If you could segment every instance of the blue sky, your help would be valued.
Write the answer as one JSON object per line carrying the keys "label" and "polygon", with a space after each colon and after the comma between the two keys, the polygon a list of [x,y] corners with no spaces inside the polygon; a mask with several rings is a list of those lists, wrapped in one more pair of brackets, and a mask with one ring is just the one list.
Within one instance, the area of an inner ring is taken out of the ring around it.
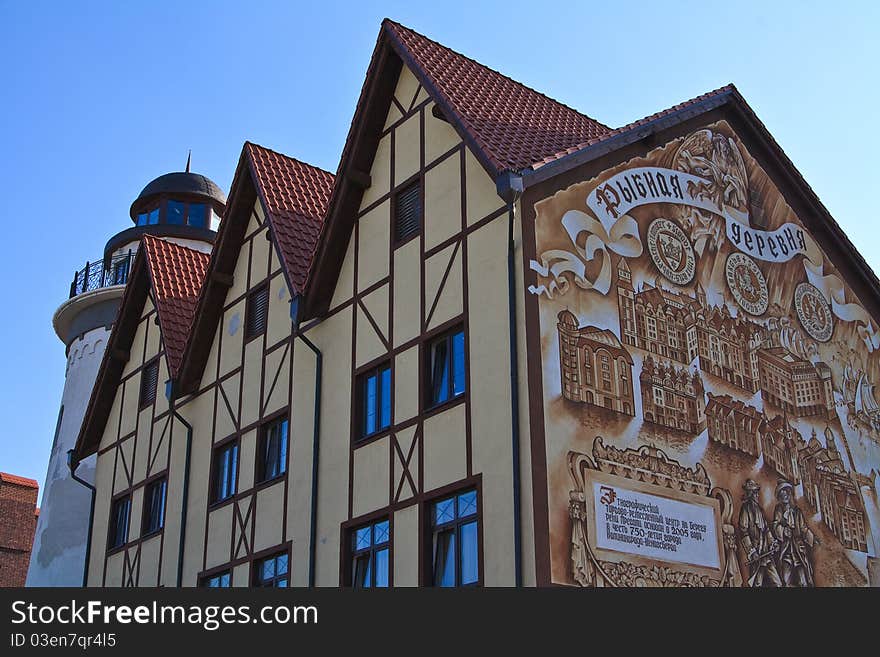
{"label": "blue sky", "polygon": [[0,398],[0,469],[43,481],[64,379],[64,349],[51,327],[51,315],[67,295],[73,271],[99,256],[108,237],[129,226],[128,207],[144,185],[159,174],[183,168],[188,148],[193,150],[193,168],[227,189],[246,138],[335,172],[382,17],[390,17],[614,127],[733,81],[871,265],[880,266],[875,212],[880,134],[874,125],[880,99],[880,2],[512,2],[193,2],[95,3],[0,0],[0,125],[3,241],[0,247],[1,343],[4,348]]}

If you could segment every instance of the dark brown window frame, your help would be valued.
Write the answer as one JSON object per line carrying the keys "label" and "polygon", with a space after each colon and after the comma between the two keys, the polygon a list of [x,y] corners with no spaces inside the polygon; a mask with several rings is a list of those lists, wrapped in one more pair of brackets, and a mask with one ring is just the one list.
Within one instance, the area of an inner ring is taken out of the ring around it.
{"label": "dark brown window frame", "polygon": [[[267,281],[255,286],[247,293],[245,303],[245,314],[244,337],[246,343],[265,334],[268,328],[268,320],[270,301],[270,292],[268,280]],[[253,333],[251,325],[253,318],[255,299],[259,294],[265,294],[266,298],[264,314],[261,327]]]}
{"label": "dark brown window frame", "polygon": [[[225,568],[225,569],[215,572],[209,575],[205,575],[199,578],[199,588],[233,588],[232,572],[232,568]],[[224,575],[229,577],[229,587],[210,587],[208,584],[209,581],[215,578],[223,577]]]}
{"label": "dark brown window frame", "polygon": [[[387,433],[394,425],[394,371],[392,359],[384,358],[367,365],[356,371],[355,378],[354,402],[355,406],[353,416],[354,424],[352,434],[353,442],[358,443],[372,439]],[[373,375],[377,375],[377,426],[381,424],[380,416],[382,399],[381,394],[381,373],[387,369],[389,373],[390,379],[389,421],[386,426],[381,426],[372,432],[366,432],[365,397],[365,386],[368,379]]]}
{"label": "dark brown window frame", "polygon": [[[452,497],[456,506],[456,518],[452,521],[439,524],[440,529],[454,527],[456,534],[456,588],[482,587],[484,574],[483,515],[483,500],[481,483],[477,481],[468,483],[461,482],[443,488],[435,492],[421,504],[425,542],[422,547],[424,556],[423,585],[429,587],[435,587],[434,543],[438,525],[435,524],[434,511],[437,504]],[[471,522],[476,522],[477,539],[477,581],[466,584],[461,584],[460,562],[461,558],[460,527]],[[469,492],[475,492],[477,508],[473,516],[458,517],[457,498]]]}
{"label": "dark brown window frame", "polygon": [[[239,436],[236,434],[214,444],[212,448],[209,482],[208,503],[208,508],[213,508],[224,504],[234,499],[238,493],[238,486],[240,478],[241,446]],[[237,448],[235,463],[235,484],[234,489],[230,494],[223,498],[216,498],[217,484],[217,461],[219,452],[233,445]]]}
{"label": "dark brown window frame", "polygon": [[[144,363],[141,369],[140,376],[138,410],[140,411],[152,405],[156,400],[158,392],[159,366],[159,357],[157,356]],[[148,371],[155,367],[155,382],[150,391],[145,392],[145,377]]]}
{"label": "dark brown window frame", "polygon": [[258,558],[254,558],[251,565],[251,586],[256,587],[265,588],[269,587],[261,577],[261,572],[263,563],[271,559],[276,559],[281,556],[287,556],[287,569],[285,574],[279,577],[277,574],[271,580],[273,583],[272,587],[275,588],[274,583],[282,580],[286,580],[286,586],[283,588],[289,588],[290,584],[292,569],[291,551],[288,547],[277,551],[272,552]]}
{"label": "dark brown window frame", "polygon": [[[393,586],[393,542],[394,532],[393,514],[381,513],[370,518],[361,520],[344,528],[343,537],[345,544],[343,551],[344,564],[341,585],[347,587],[354,587],[354,562],[357,557],[368,553],[370,560],[374,559],[374,553],[381,550],[387,550],[388,554],[388,587]],[[368,527],[372,528],[383,522],[388,522],[388,540],[377,547],[373,542],[371,533],[371,547],[359,550],[354,545],[357,531]],[[375,569],[372,574],[375,579]]]}
{"label": "dark brown window frame", "polygon": [[[130,542],[132,495],[130,490],[128,492],[115,496],[111,499],[110,510],[110,516],[108,524],[107,537],[107,554],[124,549],[126,545]],[[126,524],[126,530],[124,539],[120,544],[113,541],[118,531],[118,513],[116,512],[117,506],[121,501],[127,501],[128,506]]]}
{"label": "dark brown window frame", "polygon": [[[422,174],[419,173],[400,184],[391,194],[391,236],[393,248],[395,249],[420,236],[424,230],[424,186]],[[412,189],[416,185],[418,188],[419,206],[418,229],[402,237],[398,236],[398,219],[397,215],[399,199],[406,192]]]}
{"label": "dark brown window frame", "polygon": [[[466,398],[468,392],[469,374],[468,337],[465,320],[457,319],[425,336],[421,344],[422,354],[422,381],[423,385],[422,408],[422,413],[433,413],[439,410],[455,404]],[[448,397],[436,403],[433,398],[433,374],[431,364],[431,356],[434,346],[443,341],[447,341],[449,345],[447,355],[449,362]],[[464,388],[460,393],[454,394],[454,381],[453,338],[457,333],[462,333],[464,344]]]}
{"label": "dark brown window frame", "polygon": [[[285,411],[265,419],[259,426],[257,432],[255,459],[254,486],[262,486],[283,478],[288,472],[288,463],[290,456],[290,422],[289,415]],[[275,475],[271,477],[266,477],[265,469],[266,463],[263,457],[268,430],[275,425],[286,422],[284,457],[281,464],[282,469]]]}
{"label": "dark brown window frame", "polygon": [[[143,483],[143,497],[141,513],[141,539],[161,533],[164,529],[165,525],[165,518],[167,510],[168,488],[168,483],[167,472],[163,472],[150,478]],[[147,501],[154,486],[164,482],[165,489],[162,502],[163,506],[161,513],[161,524],[156,528],[152,530],[148,530],[149,510]]]}

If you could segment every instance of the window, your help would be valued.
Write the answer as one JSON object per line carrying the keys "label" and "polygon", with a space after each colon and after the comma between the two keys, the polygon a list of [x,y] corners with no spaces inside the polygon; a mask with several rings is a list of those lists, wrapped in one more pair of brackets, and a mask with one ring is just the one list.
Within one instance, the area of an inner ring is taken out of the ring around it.
{"label": "window", "polygon": [[359,375],[357,387],[358,401],[359,433],[360,437],[366,437],[379,432],[389,427],[391,423],[391,371],[389,363]]}
{"label": "window", "polygon": [[286,471],[288,439],[288,420],[284,418],[265,425],[261,432],[258,453],[258,467],[257,482],[267,481],[283,475]]}
{"label": "window", "polygon": [[204,578],[202,580],[202,587],[209,588],[222,588],[231,587],[231,576],[230,571],[227,570]]}
{"label": "window", "polygon": [[159,223],[159,208],[156,208],[150,211],[148,215],[148,219],[147,223],[150,225],[154,225]]}
{"label": "window", "polygon": [[422,218],[421,183],[417,181],[397,193],[394,199],[395,217],[394,238],[396,243],[400,243],[419,233],[421,228]]}
{"label": "window", "polygon": [[377,522],[351,531],[352,551],[351,578],[352,585],[356,588],[389,587],[389,560],[390,528],[388,519]]}
{"label": "window", "polygon": [[146,213],[141,213],[137,216],[136,225],[139,226],[147,225],[148,221],[148,214]]}
{"label": "window", "polygon": [[465,352],[464,333],[462,329],[458,329],[430,343],[429,354],[427,359],[428,377],[429,406],[435,406],[461,395],[465,392]]}
{"label": "window", "polygon": [[432,581],[434,586],[447,587],[473,585],[479,582],[479,552],[478,539],[477,494],[474,489],[441,500],[433,504],[431,513],[433,542],[432,562],[433,566]]}
{"label": "window", "polygon": [[182,225],[184,222],[185,208],[186,210],[185,204],[178,201],[169,200],[167,204],[166,213],[166,224]]}
{"label": "window", "polygon": [[123,546],[128,540],[129,522],[131,502],[130,496],[126,495],[113,501],[111,507],[110,528],[108,542],[108,548],[111,549]]}
{"label": "window", "polygon": [[189,225],[198,228],[205,228],[205,205],[198,203],[191,203],[188,208],[187,223]]}
{"label": "window", "polygon": [[155,401],[158,378],[158,373],[159,361],[156,359],[142,367],[139,403],[139,408],[142,409],[150,405]]}
{"label": "window", "polygon": [[164,477],[147,485],[144,495],[142,527],[142,535],[150,534],[161,530],[164,526],[164,520],[166,501],[167,481]]}
{"label": "window", "polygon": [[259,288],[248,295],[246,305],[246,328],[245,339],[248,340],[264,333],[266,328],[268,311],[269,293],[268,285],[264,285]]}
{"label": "window", "polygon": [[289,559],[287,553],[281,553],[257,561],[255,565],[254,580],[254,586],[261,587],[287,587],[289,582],[288,569],[288,563]]}
{"label": "window", "polygon": [[214,503],[222,501],[234,495],[237,490],[238,453],[239,449],[238,440],[232,440],[214,449],[213,470],[213,478],[211,500]]}
{"label": "window", "polygon": [[113,285],[122,285],[126,283],[130,258],[126,257],[113,264],[112,277]]}

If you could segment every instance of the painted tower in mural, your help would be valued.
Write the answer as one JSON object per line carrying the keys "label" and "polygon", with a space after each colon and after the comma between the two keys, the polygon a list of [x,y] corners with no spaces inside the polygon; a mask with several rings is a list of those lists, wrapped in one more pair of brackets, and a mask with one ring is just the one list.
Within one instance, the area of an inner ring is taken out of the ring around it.
{"label": "painted tower in mural", "polygon": [[100,259],[86,261],[84,267],[75,273],[69,289],[69,298],[60,305],[53,317],[54,330],[66,346],[67,359],[64,386],[45,483],[41,509],[27,579],[27,586],[81,586],[89,520],[90,494],[87,488],[72,479],[70,465],[75,467],[77,477],[92,484],[94,476],[94,457],[77,464],[68,464],[68,451],[74,448],[91,393],[141,237],[144,233],[159,236],[203,252],[210,252],[227,199],[218,186],[207,177],[190,172],[189,160],[185,171],[165,174],[150,182],[133,202],[129,212],[134,225],[109,238]]}

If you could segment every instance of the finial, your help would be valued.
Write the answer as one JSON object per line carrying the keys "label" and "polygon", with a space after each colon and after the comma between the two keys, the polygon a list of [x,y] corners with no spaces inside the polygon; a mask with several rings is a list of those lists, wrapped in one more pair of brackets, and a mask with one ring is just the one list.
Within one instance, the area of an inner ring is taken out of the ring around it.
{"label": "finial", "polygon": [[188,155],[185,170],[186,173],[190,173],[191,159],[191,148],[188,152]]}

